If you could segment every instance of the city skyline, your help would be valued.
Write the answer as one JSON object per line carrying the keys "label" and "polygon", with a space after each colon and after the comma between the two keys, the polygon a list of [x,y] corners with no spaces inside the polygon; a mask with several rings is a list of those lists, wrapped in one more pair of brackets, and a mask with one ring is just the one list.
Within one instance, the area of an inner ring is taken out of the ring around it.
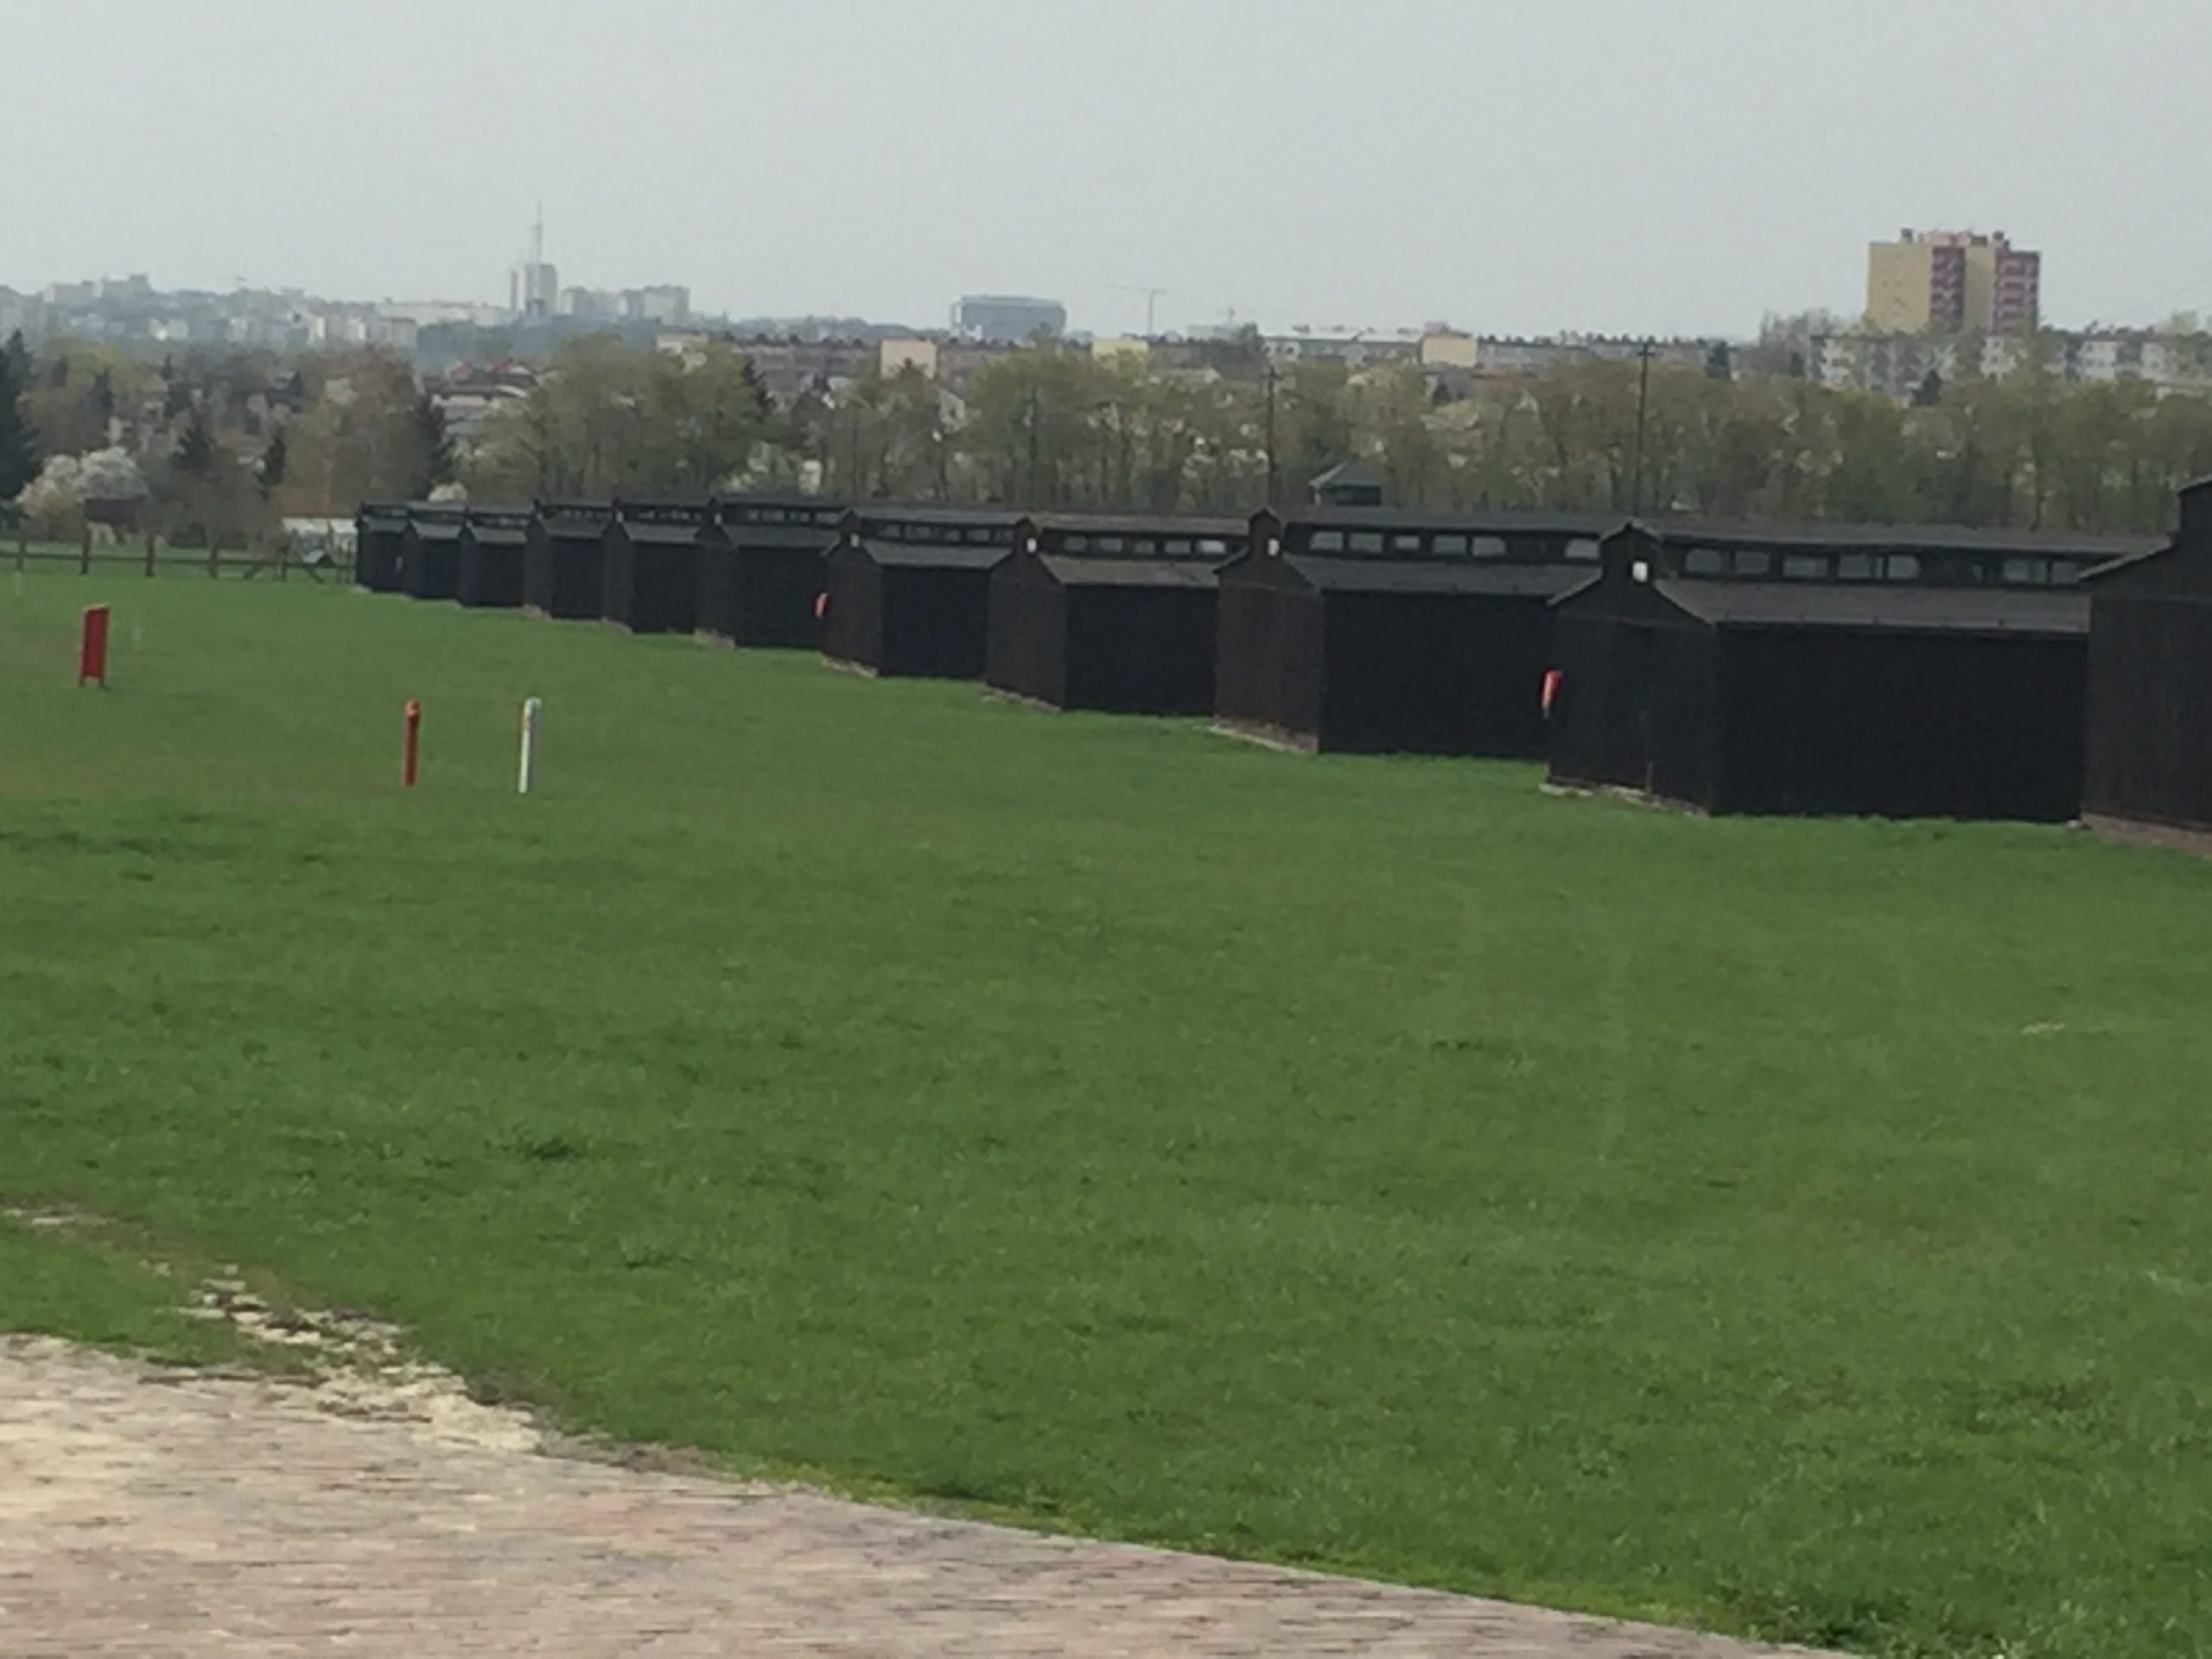
{"label": "city skyline", "polygon": [[[1799,3],[1378,0],[1356,18],[1320,0],[1004,3],[645,0],[614,13],[579,4],[329,0],[308,19],[271,0],[209,0],[186,14],[94,0],[10,21],[16,114],[22,130],[70,134],[68,166],[15,168],[0,186],[1,280],[21,288],[76,272],[156,270],[170,287],[226,288],[235,276],[321,294],[499,300],[531,205],[542,197],[564,269],[612,289],[683,281],[702,312],[856,315],[930,321],[962,292],[1046,294],[1098,333],[1219,324],[1230,311],[1267,326],[1390,327],[1440,317],[1481,330],[1743,335],[1765,310],[1856,309],[1866,243],[1906,223],[2005,230],[2050,254],[2044,314],[2065,323],[2146,321],[2212,295],[2212,223],[2181,211],[2197,145],[2184,99],[2134,96],[2130,62],[2183,86],[2212,51],[2188,0],[2132,0],[2091,13],[2050,0],[1799,0]],[[178,126],[176,86],[207,118]]]}
{"label": "city skyline", "polygon": [[[36,298],[99,289],[175,294],[297,295],[311,303],[346,308],[379,308],[396,318],[448,308],[483,325],[502,312],[518,322],[567,320],[654,322],[672,326],[768,315],[757,309],[694,308],[690,283],[658,280],[621,288],[572,281],[549,247],[542,204],[527,231],[527,247],[504,270],[505,299],[474,294],[319,293],[295,283],[252,281],[238,273],[232,287],[158,283],[143,266],[120,272],[79,273],[30,283],[0,277],[0,292]],[[1760,318],[1823,312],[1878,333],[1912,334],[1966,328],[2012,332],[2019,318],[1931,315],[1923,294],[1917,319],[1897,313],[1897,296],[1883,293],[1885,257],[1951,242],[2007,245],[2005,232],[1917,232],[1906,229],[1897,241],[1878,238],[1867,243],[1868,273],[1863,305],[1771,305],[1761,309]],[[1274,334],[1300,333],[1405,338],[1437,327],[1505,338],[1635,338],[1635,332],[1584,327],[1568,319],[1534,331],[1484,329],[1478,321],[1443,314],[1357,324],[1259,318],[1228,308],[1225,320]],[[2212,282],[2163,302],[2164,308],[2132,320],[2054,319],[2040,315],[2031,275],[2024,315],[2059,331],[2157,329],[2195,296],[2212,302]],[[944,314],[970,302],[1005,297],[1058,308],[1052,296],[995,296],[969,289],[918,314],[865,318],[870,325],[930,333],[945,330]],[[1150,331],[1160,290],[1132,286],[1124,289],[1145,297],[1146,327],[1131,329],[1065,315],[1064,329],[1081,336],[1143,335]],[[1757,322],[1737,330],[1673,334],[1674,339],[1749,340],[1758,334]],[[1217,332],[1219,321],[1160,327],[1157,334],[1180,335]],[[847,315],[835,308],[820,305],[781,314],[791,318]],[[2033,272],[2042,256],[2022,254]]]}
{"label": "city skyline", "polygon": [[[383,344],[413,352],[416,330],[440,324],[519,328],[543,350],[548,328],[575,332],[596,327],[706,330],[760,339],[794,331],[806,339],[960,337],[1020,344],[1040,324],[1048,334],[1108,346],[1131,334],[1086,326],[1049,296],[963,295],[950,305],[950,318],[843,316],[820,308],[776,317],[694,308],[688,284],[663,282],[626,289],[597,289],[563,282],[535,225],[528,254],[508,270],[506,300],[317,295],[295,285],[212,289],[165,287],[143,272],[65,279],[19,289],[0,281],[0,334],[18,328],[34,339],[74,334],[120,341],[309,346]],[[1954,316],[1932,315],[1929,265],[1898,287],[1890,256],[1968,241],[2007,249],[2004,237],[1906,232],[1900,241],[1870,243],[1866,305],[1859,313],[1827,309],[1785,314],[1789,337],[1812,346],[1814,375],[1840,384],[1875,384],[1893,391],[1880,342],[1929,340],[1946,372],[1960,358],[1942,341],[1989,336],[1980,350],[1984,373],[1997,378],[2019,365],[2021,346],[2004,339],[2040,324],[2072,361],[2083,349],[2116,351],[2103,370],[2142,360],[2129,341],[2168,335],[2182,342],[2192,384],[2200,380],[2206,317],[2192,309],[2134,324],[2075,324],[2037,315],[2034,287],[2040,254],[2015,249],[1999,255],[2024,262],[2027,285],[2015,313],[1967,310]],[[1515,372],[1533,366],[1515,354],[1521,346],[1565,353],[1632,349],[1642,340],[1675,347],[1758,344],[1766,331],[1659,336],[1560,326],[1528,334],[1462,325],[1459,320],[1435,317],[1359,328],[1298,323],[1268,327],[1245,317],[1274,355],[1296,357],[1301,340],[1336,354],[1363,341],[1402,353],[1442,335],[1481,345],[1485,366]],[[1160,329],[1155,340],[1223,339],[1230,331],[1207,326]],[[978,325],[976,308],[990,312],[1014,308],[1025,314],[1022,326]],[[175,325],[227,316],[252,326],[238,334]],[[1919,294],[1917,314],[1885,316],[1903,295]]]}

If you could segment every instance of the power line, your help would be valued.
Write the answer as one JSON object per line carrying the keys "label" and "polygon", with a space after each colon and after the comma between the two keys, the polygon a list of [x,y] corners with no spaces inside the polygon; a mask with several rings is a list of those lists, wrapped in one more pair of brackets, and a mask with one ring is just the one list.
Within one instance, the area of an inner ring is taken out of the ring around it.
{"label": "power line", "polygon": [[2115,315],[2114,323],[2123,325],[2127,318],[2147,316],[2154,322],[2164,320],[2150,314],[2167,311],[2177,301],[2212,294],[2212,272],[2207,272],[2203,276],[2163,296],[2124,309]]}

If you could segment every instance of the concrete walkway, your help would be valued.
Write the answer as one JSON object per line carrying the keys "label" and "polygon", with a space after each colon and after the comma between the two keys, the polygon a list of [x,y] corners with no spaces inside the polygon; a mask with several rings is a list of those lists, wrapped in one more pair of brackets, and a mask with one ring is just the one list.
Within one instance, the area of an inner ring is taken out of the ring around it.
{"label": "concrete walkway", "polygon": [[878,1509],[804,1492],[629,1470],[543,1452],[527,1418],[474,1404],[439,1373],[291,1383],[162,1371],[44,1340],[0,1338],[0,1649],[10,1659],[335,1654],[430,1659],[450,1656],[1494,1656],[1528,1659],[1742,1659],[1779,1650],[1483,1601],[1139,1548],[1062,1540]]}

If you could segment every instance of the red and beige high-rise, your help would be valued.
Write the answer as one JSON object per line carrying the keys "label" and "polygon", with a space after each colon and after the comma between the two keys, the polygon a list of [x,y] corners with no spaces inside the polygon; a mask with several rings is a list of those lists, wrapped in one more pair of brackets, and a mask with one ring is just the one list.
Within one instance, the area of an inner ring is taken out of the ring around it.
{"label": "red and beige high-rise", "polygon": [[1906,228],[1897,240],[1869,245],[1866,315],[1870,327],[1883,333],[1955,332],[1971,329],[1996,334],[2024,332],[2036,327],[2039,313],[2040,253],[2012,246],[2003,232],[1916,232]]}

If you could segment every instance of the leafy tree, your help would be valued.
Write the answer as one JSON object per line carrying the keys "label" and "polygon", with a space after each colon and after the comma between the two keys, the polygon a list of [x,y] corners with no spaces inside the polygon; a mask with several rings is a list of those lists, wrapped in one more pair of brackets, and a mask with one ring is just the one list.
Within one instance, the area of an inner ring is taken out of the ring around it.
{"label": "leafy tree", "polygon": [[1706,359],[1705,372],[1707,378],[1722,383],[1732,382],[1735,377],[1732,353],[1726,340],[1715,340],[1708,350]]}
{"label": "leafy tree", "polygon": [[2159,401],[2154,391],[2140,383],[2123,381],[2083,387],[2058,401],[2052,412],[2051,481],[2054,503],[2063,523],[2085,529],[2101,530],[2126,525],[2142,494],[2145,438]]}
{"label": "leafy tree", "polygon": [[1201,349],[1205,362],[1217,372],[1231,378],[1256,379],[1266,372],[1269,361],[1263,335],[1255,325],[1245,324],[1226,337],[1208,340]]}
{"label": "leafy tree", "polygon": [[2057,404],[2067,393],[2058,372],[2056,343],[2050,331],[2038,329],[2027,337],[2024,365],[2005,385],[2006,399],[2017,423],[2027,492],[2027,523],[2031,527],[2042,528],[2053,486],[2058,435]]}
{"label": "leafy tree", "polygon": [[174,539],[184,543],[235,544],[248,539],[265,523],[268,508],[255,480],[230,447],[220,440],[208,407],[196,404],[188,414],[162,473],[152,482],[152,493]]}
{"label": "leafy tree", "polygon": [[[734,348],[717,342],[680,355],[631,346],[613,335],[594,334],[567,340],[534,391],[487,416],[460,469],[474,492],[483,497],[702,495],[775,473],[766,449],[779,434],[779,424],[763,404],[760,378]],[[814,413],[796,410],[783,435],[819,443]]]}
{"label": "leafy tree", "polygon": [[863,499],[944,499],[950,488],[951,460],[937,384],[911,364],[887,378],[869,372],[848,386],[832,416],[826,455],[840,493]]}
{"label": "leafy tree", "polygon": [[1359,457],[1361,414],[1350,370],[1341,362],[1300,363],[1277,382],[1276,472],[1284,500],[1303,499],[1309,481],[1341,462]]}
{"label": "leafy tree", "polygon": [[31,369],[30,357],[19,331],[12,334],[0,353],[0,514],[12,514],[14,499],[40,474],[40,451],[22,407]]}
{"label": "leafy tree", "polygon": [[648,488],[657,493],[703,496],[745,481],[753,471],[754,451],[768,436],[772,419],[761,405],[757,378],[747,380],[748,364],[732,348],[718,342],[682,357],[656,351],[648,354],[638,415],[640,438],[636,465]]}
{"label": "leafy tree", "polygon": [[1951,382],[1958,385],[1986,379],[1983,367],[1986,335],[1980,330],[1969,329],[1961,332],[1953,340]]}
{"label": "leafy tree", "polygon": [[84,507],[91,502],[114,503],[139,501],[148,494],[146,483],[135,460],[121,448],[111,448],[79,457],[68,455],[48,456],[39,474],[16,498],[22,511],[43,537],[57,539],[74,538],[85,527]]}
{"label": "leafy tree", "polygon": [[1108,372],[1086,351],[1052,344],[1011,353],[979,370],[970,385],[964,448],[985,498],[1023,507],[1073,509],[1096,500],[1096,434],[1115,385]]}
{"label": "leafy tree", "polygon": [[417,454],[414,476],[420,481],[419,487],[404,493],[412,499],[426,499],[435,486],[454,481],[457,471],[455,451],[443,410],[427,391],[417,396],[411,412],[411,435]]}
{"label": "leafy tree", "polygon": [[196,407],[192,410],[171,455],[171,467],[175,473],[187,479],[204,481],[215,469],[217,444],[205,411]]}
{"label": "leafy tree", "polygon": [[776,401],[765,379],[757,367],[748,358],[741,363],[741,376],[755,404],[758,416],[764,423],[772,418],[777,411]]}
{"label": "leafy tree", "polygon": [[1480,397],[1455,412],[1453,505],[1469,508],[1539,506],[1546,500],[1541,430],[1531,400],[1524,395]]}
{"label": "leafy tree", "polygon": [[1354,406],[1359,437],[1348,440],[1347,454],[1357,453],[1350,444],[1371,448],[1386,480],[1386,499],[1406,506],[1433,505],[1447,497],[1446,450],[1419,370],[1408,365],[1394,365],[1363,379]]}
{"label": "leafy tree", "polygon": [[148,493],[148,486],[136,458],[119,446],[86,454],[79,464],[77,480],[79,494],[86,501],[125,501],[143,499]]}
{"label": "leafy tree", "polygon": [[275,493],[284,483],[288,469],[289,452],[287,439],[281,429],[272,435],[263,454],[259,467],[259,483],[264,495]]}
{"label": "leafy tree", "polygon": [[436,470],[416,419],[420,390],[407,360],[381,348],[320,353],[302,366],[303,411],[285,423],[286,476],[272,497],[285,511],[309,514],[347,512],[365,499],[421,499]]}
{"label": "leafy tree", "polygon": [[1866,392],[1834,393],[1827,402],[1827,428],[1834,446],[1817,499],[1820,516],[1853,522],[1887,523],[1914,518],[1916,505],[1910,492],[1903,411],[1889,399]]}
{"label": "leafy tree", "polygon": [[112,439],[116,417],[137,414],[149,376],[146,367],[114,346],[64,340],[48,346],[53,355],[45,372],[36,374],[22,401],[25,416],[36,432],[40,448],[44,454],[80,454],[107,446]]}
{"label": "leafy tree", "polygon": [[1638,385],[1637,365],[1630,363],[1595,359],[1567,365],[1535,380],[1529,389],[1550,453],[1546,504],[1561,509],[1628,510],[1632,489]]}
{"label": "leafy tree", "polygon": [[75,455],[49,456],[36,475],[10,501],[10,511],[27,519],[35,533],[47,539],[69,539],[82,530],[80,477],[81,464]]}
{"label": "leafy tree", "polygon": [[1697,402],[1694,422],[1685,443],[1680,488],[1694,512],[1719,518],[1747,517],[1775,472],[1778,459],[1772,438],[1773,424],[1779,420],[1780,400],[1777,391],[1755,388],[1723,388],[1709,381]]}

